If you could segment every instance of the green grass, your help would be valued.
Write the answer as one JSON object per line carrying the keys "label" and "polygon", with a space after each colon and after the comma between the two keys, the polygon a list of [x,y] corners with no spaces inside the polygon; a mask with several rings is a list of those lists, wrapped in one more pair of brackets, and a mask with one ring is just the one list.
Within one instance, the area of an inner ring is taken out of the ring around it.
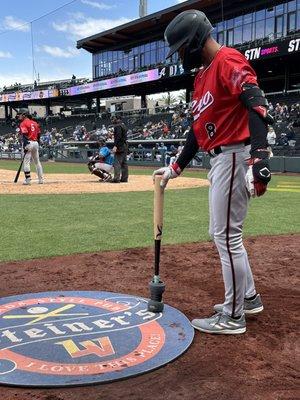
{"label": "green grass", "polygon": [[[148,246],[152,245],[152,218],[153,192],[130,192],[125,193],[90,194],[78,195],[0,195],[1,234],[0,261],[17,260],[68,254]],[[164,234],[163,243],[178,243],[208,240],[208,187],[182,190],[167,190],[165,196]],[[269,191],[264,197],[251,201],[250,208],[244,230],[245,236],[266,234],[271,235],[300,232],[299,192],[277,192]],[[274,189],[285,182],[300,188],[300,177],[281,175],[273,177],[270,187]],[[188,175],[204,177],[206,174],[202,172],[189,172]]]}

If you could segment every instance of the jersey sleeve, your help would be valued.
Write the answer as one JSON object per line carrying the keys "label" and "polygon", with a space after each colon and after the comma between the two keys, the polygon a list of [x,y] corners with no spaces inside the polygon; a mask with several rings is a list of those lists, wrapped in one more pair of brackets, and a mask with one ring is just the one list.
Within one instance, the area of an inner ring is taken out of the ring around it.
{"label": "jersey sleeve", "polygon": [[233,95],[239,96],[243,90],[243,86],[247,83],[249,83],[257,85],[257,77],[255,72],[250,65],[246,59],[243,55],[238,53],[229,55],[222,61],[221,74],[223,85],[229,92]]}
{"label": "jersey sleeve", "polygon": [[20,130],[22,134],[28,134],[29,132],[28,128],[25,121],[22,121],[20,125]]}

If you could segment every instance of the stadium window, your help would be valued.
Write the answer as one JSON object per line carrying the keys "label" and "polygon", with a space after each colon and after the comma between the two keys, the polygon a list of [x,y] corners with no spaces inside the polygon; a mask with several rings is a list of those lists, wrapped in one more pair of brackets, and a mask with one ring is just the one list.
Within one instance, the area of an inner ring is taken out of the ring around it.
{"label": "stadium window", "polygon": [[227,29],[227,39],[226,41],[228,46],[232,46],[233,44],[233,29],[229,29],[228,31]]}
{"label": "stadium window", "polygon": [[157,63],[156,51],[154,50],[153,49],[150,53],[150,64],[153,65]]}
{"label": "stadium window", "polygon": [[300,11],[298,11],[297,14],[297,24],[296,27],[297,25],[297,30],[300,30]]}
{"label": "stadium window", "polygon": [[211,33],[211,35],[215,40],[217,40],[217,34],[215,30]]}
{"label": "stadium window", "polygon": [[293,1],[289,1],[288,4],[288,12],[296,11],[296,1],[294,0]]}
{"label": "stadium window", "polygon": [[263,20],[261,21],[257,21],[255,25],[255,39],[260,39],[265,37],[265,21]]}
{"label": "stadium window", "polygon": [[145,51],[149,51],[150,49],[150,43],[146,43],[145,46]]}
{"label": "stadium window", "polygon": [[266,19],[266,25],[265,36],[272,40],[274,39],[274,29],[275,17]]}
{"label": "stadium window", "polygon": [[284,4],[281,4],[275,7],[276,12],[276,16],[281,15],[283,14],[285,9]]}
{"label": "stadium window", "polygon": [[134,58],[132,54],[129,56],[129,61],[128,68],[129,72],[133,71],[134,69]]}
{"label": "stadium window", "polygon": [[235,46],[237,44],[241,44],[242,42],[242,26],[241,26],[234,28],[234,42]]}
{"label": "stadium window", "polygon": [[142,53],[139,55],[140,59],[140,66],[143,67],[145,66],[145,57],[144,53]]}
{"label": "stadium window", "polygon": [[226,28],[229,29],[233,28],[233,26],[234,20],[232,19],[228,20],[226,22]]}
{"label": "stadium window", "polygon": [[128,55],[126,54],[124,54],[123,63],[123,67],[121,68],[125,71],[128,71]]}
{"label": "stadium window", "polygon": [[112,61],[111,65],[111,69],[112,73],[117,73],[118,71],[117,61],[115,60],[113,61]]}
{"label": "stadium window", "polygon": [[217,28],[217,32],[220,32],[224,30],[224,27],[225,23],[223,22],[219,22],[219,24],[218,22],[216,26]]}
{"label": "stadium window", "polygon": [[237,16],[239,17],[234,18],[234,26],[237,27],[242,25],[243,23],[243,17],[241,16]]}
{"label": "stadium window", "polygon": [[278,38],[282,36],[283,36],[283,17],[282,15],[275,17],[275,37]]}
{"label": "stadium window", "polygon": [[223,45],[224,43],[224,32],[222,31],[223,32],[219,32],[217,35],[217,42]]}
{"label": "stadium window", "polygon": [[243,26],[243,42],[248,42],[252,40],[252,24],[250,23]]}
{"label": "stadium window", "polygon": [[137,70],[140,66],[139,59],[139,55],[135,54],[134,57],[134,69]]}
{"label": "stadium window", "polygon": [[145,65],[148,66],[150,65],[150,53],[148,50],[145,54]]}
{"label": "stadium window", "polygon": [[296,30],[296,12],[292,12],[288,14],[287,27],[287,32],[290,33]]}
{"label": "stadium window", "polygon": [[267,9],[266,10],[266,17],[267,19],[271,17],[275,16],[275,7],[271,7]]}
{"label": "stadium window", "polygon": [[159,48],[158,51],[158,57],[157,61],[159,62],[163,62],[165,58],[165,53],[164,48]]}
{"label": "stadium window", "polygon": [[265,9],[263,10],[257,11],[255,14],[255,19],[256,21],[260,21],[265,19],[265,14],[266,10]]}
{"label": "stadium window", "polygon": [[251,13],[244,15],[243,18],[243,24],[251,24],[252,22],[252,18],[253,14]]}
{"label": "stadium window", "polygon": [[151,50],[155,50],[156,48],[156,42],[151,42],[150,44],[150,48]]}

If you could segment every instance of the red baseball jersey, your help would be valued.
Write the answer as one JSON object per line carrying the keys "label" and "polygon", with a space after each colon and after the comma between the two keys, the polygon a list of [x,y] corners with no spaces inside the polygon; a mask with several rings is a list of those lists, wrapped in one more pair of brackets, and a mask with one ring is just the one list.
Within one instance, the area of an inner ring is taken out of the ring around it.
{"label": "red baseball jersey", "polygon": [[218,146],[225,145],[235,144],[243,141],[250,137],[248,118],[249,112],[241,102],[239,98],[245,83],[257,84],[257,78],[255,73],[244,56],[236,50],[228,47],[222,47],[218,52],[209,66],[205,70],[200,70],[195,78],[192,108],[193,116],[194,120],[193,125],[194,133],[199,145],[203,150],[208,151]]}
{"label": "red baseball jersey", "polygon": [[21,122],[20,126],[20,130],[23,135],[30,141],[37,141],[39,137],[40,133],[40,128],[37,122],[34,121],[27,118],[26,118]]}

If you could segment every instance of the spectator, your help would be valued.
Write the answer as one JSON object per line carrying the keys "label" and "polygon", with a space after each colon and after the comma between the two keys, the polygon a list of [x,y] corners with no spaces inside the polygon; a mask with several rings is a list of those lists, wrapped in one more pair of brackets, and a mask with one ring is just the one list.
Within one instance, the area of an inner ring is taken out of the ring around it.
{"label": "spectator", "polygon": [[268,144],[271,148],[272,150],[275,145],[276,141],[276,134],[273,127],[269,125],[267,137]]}

